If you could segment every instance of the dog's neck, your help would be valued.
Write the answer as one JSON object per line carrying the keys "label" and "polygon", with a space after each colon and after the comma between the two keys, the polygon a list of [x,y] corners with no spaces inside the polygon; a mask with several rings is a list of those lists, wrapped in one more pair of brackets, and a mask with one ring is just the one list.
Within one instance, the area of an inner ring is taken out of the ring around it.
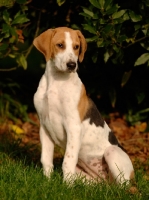
{"label": "dog's neck", "polygon": [[54,81],[57,81],[62,82],[68,80],[75,80],[78,76],[77,72],[69,72],[71,73],[67,72],[61,71],[56,68],[57,67],[53,65],[55,64],[50,60],[49,60],[46,65],[45,74],[48,84],[49,84]]}

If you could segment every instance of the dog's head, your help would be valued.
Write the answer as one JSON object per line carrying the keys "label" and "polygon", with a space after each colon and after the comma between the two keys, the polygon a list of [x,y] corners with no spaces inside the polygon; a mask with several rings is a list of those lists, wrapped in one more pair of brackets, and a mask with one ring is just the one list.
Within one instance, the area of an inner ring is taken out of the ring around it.
{"label": "dog's head", "polygon": [[60,71],[65,71],[69,72],[76,71],[77,69],[77,63],[78,59],[81,63],[84,57],[84,54],[87,48],[87,44],[85,39],[81,32],[79,30],[75,30],[65,27],[61,27],[59,28],[53,29],[49,29],[38,36],[38,37],[34,39],[33,43],[36,48],[42,53],[44,54],[46,61],[52,60],[53,63],[54,61],[54,66]]}

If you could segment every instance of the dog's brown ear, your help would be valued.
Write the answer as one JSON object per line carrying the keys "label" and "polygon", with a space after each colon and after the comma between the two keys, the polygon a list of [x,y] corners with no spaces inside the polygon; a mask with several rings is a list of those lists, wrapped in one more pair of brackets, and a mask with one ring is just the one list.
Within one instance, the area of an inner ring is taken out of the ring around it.
{"label": "dog's brown ear", "polygon": [[87,50],[87,43],[84,37],[80,31],[78,30],[77,29],[77,33],[80,40],[81,45],[80,50],[79,58],[79,62],[82,62],[84,58],[85,51]]}
{"label": "dog's brown ear", "polygon": [[44,32],[34,39],[33,43],[36,48],[45,56],[46,61],[47,61],[51,58],[52,52],[52,46],[51,41],[55,31],[53,30],[55,29],[48,29],[48,30]]}

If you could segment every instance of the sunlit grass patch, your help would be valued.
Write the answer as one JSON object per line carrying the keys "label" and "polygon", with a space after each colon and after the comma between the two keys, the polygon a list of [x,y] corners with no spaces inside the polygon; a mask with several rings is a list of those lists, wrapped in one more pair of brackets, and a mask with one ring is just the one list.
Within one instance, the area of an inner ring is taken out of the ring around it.
{"label": "sunlit grass patch", "polygon": [[33,146],[29,145],[23,146],[20,145],[19,141],[8,138],[1,140],[0,145],[0,200],[43,200],[41,199],[57,200],[113,200],[117,199],[122,200],[141,200],[149,200],[149,180],[147,174],[145,170],[141,165],[141,163],[137,164],[136,169],[136,180],[132,182],[131,188],[127,185],[122,185],[110,184],[106,182],[97,183],[93,183],[82,180],[81,178],[76,180],[73,185],[68,185],[63,181],[62,176],[61,164],[62,160],[57,160],[55,163],[55,169],[50,180],[45,177],[42,172],[42,168],[39,161],[40,159],[40,151],[37,146]]}
{"label": "sunlit grass patch", "polygon": [[54,172],[50,180],[43,176],[41,167],[31,163],[28,165],[25,164],[25,161],[12,159],[10,156],[5,153],[0,153],[0,163],[1,161],[0,170],[0,199],[6,200],[10,199],[15,200],[13,199],[21,200],[19,199],[25,200],[29,199],[38,200],[46,199],[53,200],[87,200],[92,199],[96,200],[103,199],[101,200],[122,199],[140,199],[145,200],[149,199],[149,181],[145,177],[143,172],[138,170],[136,173],[136,182],[135,187],[137,187],[137,191],[133,194],[126,185],[122,186],[117,185],[113,184],[109,184],[104,182],[100,183],[87,183],[82,181],[81,179],[76,181],[73,185],[69,186],[65,183],[63,183],[61,170],[58,168]]}

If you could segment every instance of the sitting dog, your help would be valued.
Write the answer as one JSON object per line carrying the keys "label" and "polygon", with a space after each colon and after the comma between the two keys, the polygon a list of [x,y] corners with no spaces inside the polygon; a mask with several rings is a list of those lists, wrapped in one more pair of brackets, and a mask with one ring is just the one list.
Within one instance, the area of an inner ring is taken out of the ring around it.
{"label": "sitting dog", "polygon": [[86,40],[79,30],[75,30],[65,27],[59,27],[61,28],[49,29],[38,36],[33,42],[34,46],[45,56],[46,62],[46,69],[40,81],[37,91],[34,96],[34,104],[38,114],[40,121],[41,158],[41,162],[43,166],[44,174],[49,177],[53,169],[53,161],[54,145],[56,144],[65,150],[64,160],[62,166],[64,180],[67,181],[78,174],[84,175],[87,179],[106,179],[109,177],[118,183],[122,183],[131,179],[134,175],[134,170],[131,162],[127,154],[123,151],[116,138],[106,123],[101,116],[91,99],[87,97],[85,88],[77,74],[78,62],[82,62],[87,48]]}

